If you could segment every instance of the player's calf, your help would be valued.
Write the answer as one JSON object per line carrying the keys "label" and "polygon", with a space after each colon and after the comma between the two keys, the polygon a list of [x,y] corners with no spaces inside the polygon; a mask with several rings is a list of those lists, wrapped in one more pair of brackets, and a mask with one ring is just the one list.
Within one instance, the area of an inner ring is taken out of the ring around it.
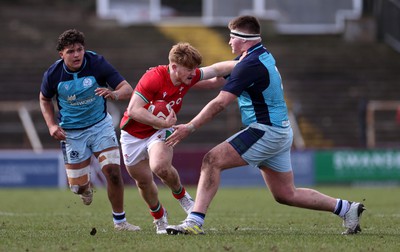
{"label": "player's calf", "polygon": [[93,195],[93,191],[91,187],[90,186],[89,176],[90,166],[86,166],[86,167],[75,169],[67,168],[66,171],[70,189],[72,192],[79,195],[85,205],[89,205],[92,203]]}

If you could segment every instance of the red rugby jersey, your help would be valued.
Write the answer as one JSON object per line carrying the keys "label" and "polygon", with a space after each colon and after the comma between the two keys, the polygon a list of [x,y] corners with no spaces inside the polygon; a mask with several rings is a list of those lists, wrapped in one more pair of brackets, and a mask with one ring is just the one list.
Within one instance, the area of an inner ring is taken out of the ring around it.
{"label": "red rugby jersey", "polygon": [[[168,65],[161,65],[150,69],[145,73],[139,81],[132,95],[139,94],[147,103],[145,108],[149,107],[151,101],[160,100],[166,100],[177,115],[180,110],[182,105],[184,95],[188,92],[191,87],[201,80],[202,74],[199,68],[196,69],[196,75],[194,76],[190,85],[181,84],[177,86],[174,86],[171,80],[168,68]],[[154,134],[157,130],[150,126],[136,121],[128,116],[126,110],[120,124],[120,128],[133,136],[144,139]]]}

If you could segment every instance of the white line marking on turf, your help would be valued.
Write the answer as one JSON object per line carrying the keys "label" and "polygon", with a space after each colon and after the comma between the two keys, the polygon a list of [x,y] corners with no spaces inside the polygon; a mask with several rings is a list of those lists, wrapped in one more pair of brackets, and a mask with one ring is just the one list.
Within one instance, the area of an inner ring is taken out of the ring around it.
{"label": "white line marking on turf", "polygon": [[[272,229],[268,228],[262,228],[246,227],[240,227],[235,230],[238,231],[238,230],[241,231],[268,231]],[[209,228],[208,230],[215,232],[219,230],[215,228]]]}
{"label": "white line marking on turf", "polygon": [[[69,213],[63,213],[59,212],[55,213],[22,213],[8,212],[4,212],[0,211],[0,216],[17,216],[15,217],[24,216],[59,216],[65,216],[72,215]],[[84,214],[89,216],[92,214],[90,213],[86,213]]]}

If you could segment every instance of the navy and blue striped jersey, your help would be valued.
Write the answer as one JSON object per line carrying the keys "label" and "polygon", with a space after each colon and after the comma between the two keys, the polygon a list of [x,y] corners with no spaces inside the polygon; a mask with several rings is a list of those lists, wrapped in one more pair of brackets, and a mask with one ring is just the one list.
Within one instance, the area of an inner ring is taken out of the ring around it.
{"label": "navy and blue striped jersey", "polygon": [[280,74],[275,64],[275,60],[273,57],[261,43],[250,48],[247,52],[247,56],[236,65],[222,90],[229,92],[238,96],[238,102],[243,123],[246,127],[252,123],[257,123],[284,128],[290,125],[286,103],[284,99],[283,87]]}
{"label": "navy and blue striped jersey", "polygon": [[50,98],[56,96],[59,112],[59,125],[65,129],[83,129],[92,126],[106,117],[107,113],[106,101],[103,97],[95,95],[95,89],[99,87],[110,87],[114,90],[124,79],[111,64],[108,63],[102,56],[90,51],[86,51],[83,59],[82,67],[77,72],[71,72],[65,65],[63,60],[56,61],[44,74],[41,86],[41,92],[45,97]]}

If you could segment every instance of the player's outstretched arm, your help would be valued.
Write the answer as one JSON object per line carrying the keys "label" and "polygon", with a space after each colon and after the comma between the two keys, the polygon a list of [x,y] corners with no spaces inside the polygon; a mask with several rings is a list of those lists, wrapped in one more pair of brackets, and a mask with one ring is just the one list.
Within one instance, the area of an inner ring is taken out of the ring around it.
{"label": "player's outstretched arm", "polygon": [[169,146],[173,147],[177,144],[191,133],[195,131],[195,128],[193,124],[191,123],[187,123],[189,124],[182,124],[174,126],[173,125],[174,130],[173,134],[170,135],[165,142],[167,146]]}
{"label": "player's outstretched arm", "polygon": [[233,61],[224,61],[215,63],[209,66],[204,67],[200,68],[203,73],[203,80],[212,78],[217,77],[223,77],[230,74],[232,70],[236,65],[239,61],[235,60],[231,60]]}
{"label": "player's outstretched arm", "polygon": [[174,127],[175,130],[173,134],[166,139],[166,144],[173,147],[195,130],[210,121],[219,113],[227,107],[232,101],[236,100],[237,97],[233,94],[225,91],[221,91],[217,97],[212,100],[201,110],[199,114],[195,117],[188,123],[175,126]]}
{"label": "player's outstretched arm", "polygon": [[223,77],[216,77],[209,79],[200,81],[196,83],[193,87],[193,88],[200,89],[215,89],[220,88],[226,83],[226,79]]}

